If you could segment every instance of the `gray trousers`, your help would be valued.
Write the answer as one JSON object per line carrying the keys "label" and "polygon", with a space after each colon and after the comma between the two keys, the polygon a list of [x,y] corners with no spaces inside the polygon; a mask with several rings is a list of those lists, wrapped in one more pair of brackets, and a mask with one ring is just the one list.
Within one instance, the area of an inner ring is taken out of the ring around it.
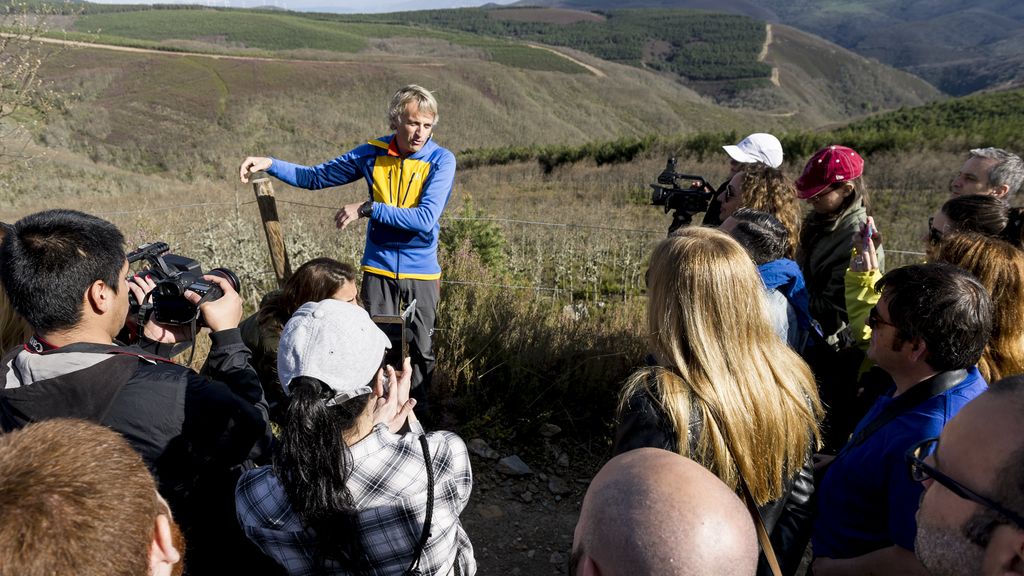
{"label": "gray trousers", "polygon": [[409,349],[413,370],[412,382],[412,396],[424,406],[417,405],[417,412],[427,409],[428,395],[436,359],[431,348],[439,296],[440,280],[393,279],[370,273],[364,273],[361,288],[361,296],[364,306],[371,315],[397,315],[413,300],[417,301],[416,307],[410,322],[407,326]]}

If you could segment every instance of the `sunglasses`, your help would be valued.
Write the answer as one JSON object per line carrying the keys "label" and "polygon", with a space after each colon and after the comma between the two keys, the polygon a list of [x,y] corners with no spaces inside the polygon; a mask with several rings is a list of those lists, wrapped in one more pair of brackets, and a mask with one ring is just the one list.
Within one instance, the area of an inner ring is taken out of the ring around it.
{"label": "sunglasses", "polygon": [[938,229],[933,226],[934,217],[928,217],[928,229],[929,239],[933,244],[937,244],[941,242],[944,236],[944,232]]}
{"label": "sunglasses", "polygon": [[879,325],[886,325],[896,327],[893,323],[883,319],[878,311],[877,306],[873,306],[870,310],[866,322],[869,328],[875,329]]}
{"label": "sunglasses", "polygon": [[908,450],[905,455],[910,477],[915,481],[921,482],[930,478],[948,489],[960,498],[972,501],[996,512],[1013,523],[1019,528],[1024,529],[1024,517],[1009,510],[1004,506],[964,486],[925,462],[924,460],[935,452],[939,438],[930,438],[922,441]]}
{"label": "sunglasses", "polygon": [[738,195],[738,192],[733,188],[731,184],[727,184],[727,185],[724,191],[724,201],[727,202]]}

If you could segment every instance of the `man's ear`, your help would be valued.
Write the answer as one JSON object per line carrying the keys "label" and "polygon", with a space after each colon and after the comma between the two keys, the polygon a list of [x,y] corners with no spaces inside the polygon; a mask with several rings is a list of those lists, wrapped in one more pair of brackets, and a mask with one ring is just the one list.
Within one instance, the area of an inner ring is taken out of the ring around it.
{"label": "man's ear", "polygon": [[910,341],[910,357],[914,362],[927,359],[927,346],[923,339],[918,337]]}
{"label": "man's ear", "polygon": [[90,284],[86,291],[84,299],[85,305],[91,308],[95,313],[99,314],[111,309],[116,293],[104,280],[96,280]]}
{"label": "man's ear", "polygon": [[155,575],[171,574],[171,567],[181,560],[181,554],[174,545],[169,517],[165,514],[160,514],[155,518],[153,537],[150,548],[149,559],[150,575]]}
{"label": "man's ear", "polygon": [[992,195],[996,197],[1005,199],[1009,192],[1009,187],[1006,183],[1002,185],[993,187],[992,190]]}

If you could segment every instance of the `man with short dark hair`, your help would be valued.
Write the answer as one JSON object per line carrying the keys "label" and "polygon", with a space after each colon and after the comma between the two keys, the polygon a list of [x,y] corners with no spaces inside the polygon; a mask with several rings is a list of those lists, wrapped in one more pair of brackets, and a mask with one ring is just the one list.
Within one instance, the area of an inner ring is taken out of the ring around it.
{"label": "man with short dark hair", "polygon": [[121,436],[107,428],[81,420],[52,419],[0,436],[0,532],[0,574],[73,574],[79,576],[162,576],[181,573],[184,540],[143,461]]}
{"label": "man with short dark hair", "polygon": [[950,185],[951,197],[986,194],[1005,199],[1019,190],[1024,182],[1024,161],[1017,155],[1002,149],[990,147],[986,148],[972,149],[968,158]]}
{"label": "man with short dark hair", "polygon": [[573,540],[570,573],[579,576],[682,576],[687,575],[754,576],[758,562],[758,542],[750,512],[732,490],[705,468],[679,454],[655,448],[642,448],[623,453],[609,461],[593,479],[584,498]]}
{"label": "man with short dark hair", "polygon": [[835,574],[926,573],[914,556],[915,516],[923,487],[907,475],[903,454],[923,439],[936,437],[948,420],[988,387],[975,366],[982,353],[992,330],[992,304],[986,289],[966,271],[948,264],[938,263],[902,267],[888,273],[876,284],[882,296],[867,320],[872,332],[867,354],[892,378],[893,387],[880,397],[856,427],[851,439],[831,461],[818,489],[819,511],[815,521],[813,543],[816,560],[813,567],[816,576]]}
{"label": "man with short dark hair", "polygon": [[[13,306],[29,323],[35,333],[26,345],[7,354],[0,367],[0,427],[7,431],[50,418],[71,417],[94,421],[120,432],[142,457],[157,479],[158,485],[194,545],[189,571],[194,574],[217,565],[218,554],[235,542],[246,545],[235,520],[231,497],[238,465],[262,452],[270,439],[265,402],[258,377],[248,363],[249,355],[237,328],[242,313],[241,299],[228,281],[212,275],[204,278],[220,287],[225,296],[198,306],[211,332],[212,347],[208,357],[209,378],[133,346],[120,346],[114,339],[125,325],[129,309],[129,290],[141,301],[146,297],[138,282],[125,280],[128,270],[122,235],[114,225],[99,218],[72,210],[49,210],[24,217],[12,226],[0,247],[0,278]],[[162,327],[154,324],[145,326],[145,334],[154,335]],[[187,291],[189,301],[196,305],[200,296]]]}
{"label": "man with short dark hair", "polygon": [[912,476],[924,482],[925,490],[917,516],[916,554],[932,576],[992,576],[1024,573],[1024,377],[1018,376],[999,381],[969,404],[949,422],[939,438],[928,439],[915,446],[907,455]]}
{"label": "man with short dark hair", "polygon": [[439,118],[437,102],[431,92],[418,85],[407,85],[394,93],[389,104],[387,117],[392,134],[371,140],[339,157],[315,166],[304,166],[269,157],[246,157],[240,167],[240,179],[245,184],[253,173],[263,170],[290,185],[308,189],[320,189],[365,180],[368,186],[367,200],[344,205],[335,216],[336,226],[342,229],[362,218],[368,219],[365,248],[362,260],[362,299],[370,315],[397,315],[415,299],[416,303],[409,326],[410,333],[409,350],[413,365],[413,395],[419,402],[418,411],[429,411],[429,390],[435,363],[432,340],[440,291],[441,268],[438,261],[439,221],[453,188],[456,165],[455,155],[432,140],[433,130]]}

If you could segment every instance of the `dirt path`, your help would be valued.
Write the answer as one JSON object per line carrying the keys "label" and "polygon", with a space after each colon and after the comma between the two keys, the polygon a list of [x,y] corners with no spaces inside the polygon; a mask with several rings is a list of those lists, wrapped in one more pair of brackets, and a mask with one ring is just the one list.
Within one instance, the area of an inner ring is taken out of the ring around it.
{"label": "dirt path", "polygon": [[606,77],[607,75],[603,71],[593,66],[587,64],[575,58],[552,48],[531,43],[527,43],[527,45],[533,48],[547,51],[559,56],[576,64],[586,69],[596,76],[599,77]]}
{"label": "dirt path", "polygon": [[[90,48],[114,51],[134,53],[155,54],[171,56],[182,56],[201,57],[214,59],[227,60],[274,62],[328,63],[337,64],[355,64],[360,62],[356,60],[338,60],[334,59],[326,60],[282,58],[208,53],[171,50],[165,50],[76,41],[37,37],[33,41],[50,44],[79,48]],[[442,67],[444,63],[434,62],[425,62],[417,64],[426,67]],[[0,37],[12,37],[12,35],[5,33],[0,33]]]}
{"label": "dirt path", "polygon": [[[526,446],[518,446],[514,452],[533,470],[531,475],[516,476],[500,473],[497,460],[471,455],[474,480],[473,495],[460,518],[473,544],[480,574],[523,575],[566,575],[573,534],[582,500],[590,480],[608,456],[595,453],[586,445],[556,438],[537,438]],[[502,457],[510,455],[498,445],[493,446]]]}
{"label": "dirt path", "polygon": [[772,42],[773,37],[772,30],[772,26],[769,22],[766,26],[766,36],[765,41],[759,54],[757,58],[758,62],[763,62],[767,55],[769,47]]}

